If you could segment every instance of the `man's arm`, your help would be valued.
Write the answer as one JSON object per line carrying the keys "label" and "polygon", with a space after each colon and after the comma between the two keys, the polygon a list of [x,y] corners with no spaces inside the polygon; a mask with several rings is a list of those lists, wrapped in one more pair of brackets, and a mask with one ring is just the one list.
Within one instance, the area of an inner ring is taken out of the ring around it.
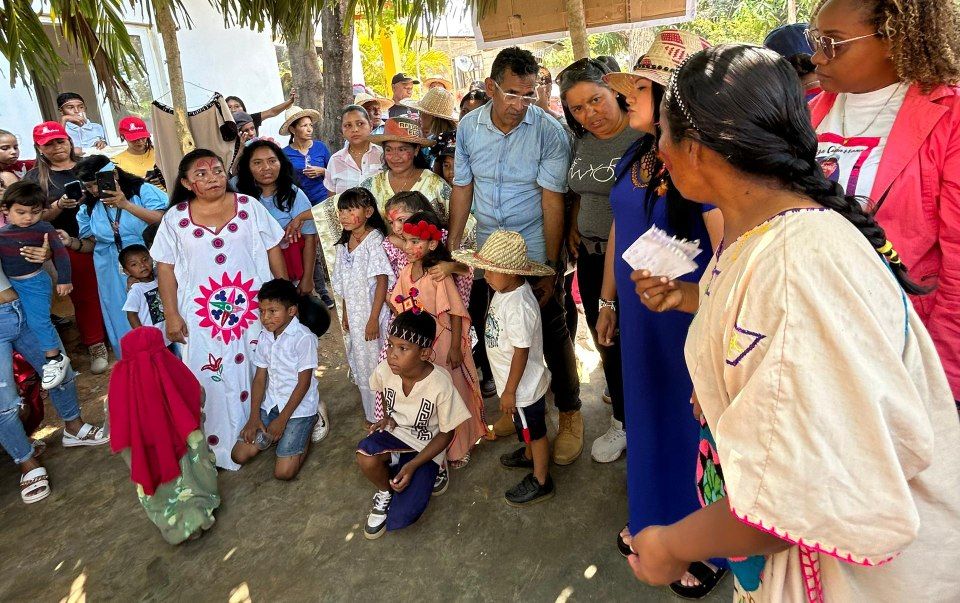
{"label": "man's arm", "polygon": [[449,217],[449,230],[447,243],[449,250],[456,250],[460,248],[465,227],[470,211],[473,199],[474,183],[472,183],[462,186],[455,185],[453,188],[450,201]]}

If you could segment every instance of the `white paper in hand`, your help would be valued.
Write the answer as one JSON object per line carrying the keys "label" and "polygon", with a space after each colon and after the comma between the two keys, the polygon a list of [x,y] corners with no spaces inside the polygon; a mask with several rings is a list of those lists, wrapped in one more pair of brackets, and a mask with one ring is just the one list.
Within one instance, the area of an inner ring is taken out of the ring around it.
{"label": "white paper in hand", "polygon": [[623,259],[635,270],[646,270],[655,276],[664,276],[672,280],[694,271],[698,267],[694,260],[702,251],[699,245],[699,240],[689,241],[671,236],[656,226],[652,226],[649,230],[639,237],[622,255]]}

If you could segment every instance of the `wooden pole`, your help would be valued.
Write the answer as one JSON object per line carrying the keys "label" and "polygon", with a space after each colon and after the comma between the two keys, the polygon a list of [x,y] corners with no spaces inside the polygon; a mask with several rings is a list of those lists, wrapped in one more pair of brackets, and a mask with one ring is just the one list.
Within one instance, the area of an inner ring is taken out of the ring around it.
{"label": "wooden pole", "polygon": [[177,137],[183,154],[188,153],[195,148],[195,143],[188,125],[186,95],[178,42],[176,37],[177,27],[169,3],[165,1],[156,1],[153,3],[157,28],[161,36],[163,43],[172,98],[172,104],[175,116]]}
{"label": "wooden pole", "polygon": [[572,44],[574,59],[588,58],[590,54],[586,27],[585,14],[583,0],[564,0],[565,10],[566,10],[568,27]]}
{"label": "wooden pole", "polygon": [[797,22],[797,9],[796,0],[787,0],[787,23],[792,24]]}

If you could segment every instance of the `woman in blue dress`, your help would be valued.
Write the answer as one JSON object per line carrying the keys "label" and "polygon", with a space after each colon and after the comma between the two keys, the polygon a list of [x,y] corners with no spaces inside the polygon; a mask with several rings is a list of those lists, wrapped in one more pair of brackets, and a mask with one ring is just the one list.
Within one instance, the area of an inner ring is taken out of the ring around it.
{"label": "woman in blue dress", "polygon": [[[117,359],[121,354],[119,341],[131,328],[123,308],[127,295],[127,277],[119,263],[119,251],[132,244],[144,245],[143,231],[148,225],[159,223],[168,204],[167,194],[142,179],[119,169],[105,156],[95,155],[79,161],[76,168],[77,176],[84,184],[88,192],[87,198],[76,215],[80,233],[77,239],[70,238],[63,243],[73,249],[92,253],[96,271],[100,302],[108,337]],[[97,184],[97,174],[113,172],[116,186],[114,191],[100,191]],[[93,243],[83,243],[86,239]]]}
{"label": "woman in blue dress", "polygon": [[[596,329],[602,346],[613,342],[619,317],[627,449],[627,481],[629,522],[617,541],[622,553],[628,555],[630,538],[649,525],[669,525],[700,508],[696,484],[696,462],[701,433],[690,406],[693,389],[684,358],[683,347],[693,314],[679,311],[661,313],[647,308],[634,290],[633,271],[621,255],[637,238],[655,226],[676,237],[699,241],[703,252],[696,258],[697,270],[663,286],[664,290],[681,292],[696,304],[698,282],[710,259],[713,246],[711,233],[722,234],[722,220],[718,210],[684,200],[671,184],[657,155],[655,138],[660,102],[671,74],[686,56],[702,49],[708,44],[694,34],[666,29],[658,34],[647,54],[638,60],[634,73],[613,73],[604,77],[609,85],[628,99],[630,126],[645,135],[628,149],[617,166],[610,198],[614,219],[607,248],[601,298],[618,302],[601,307]],[[705,596],[719,581],[726,571],[708,563],[695,563],[682,581],[670,585],[674,592],[689,599]]]}

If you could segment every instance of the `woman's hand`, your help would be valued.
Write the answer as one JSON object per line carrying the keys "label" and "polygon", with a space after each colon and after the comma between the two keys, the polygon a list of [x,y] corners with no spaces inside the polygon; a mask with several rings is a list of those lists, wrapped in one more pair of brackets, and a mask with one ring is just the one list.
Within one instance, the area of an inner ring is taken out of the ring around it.
{"label": "woman's hand", "polygon": [[451,276],[455,273],[456,263],[444,261],[428,269],[427,273],[430,275],[433,280],[439,282]]}
{"label": "woman's hand", "polygon": [[79,201],[68,197],[64,195],[55,202],[55,204],[59,209],[63,210],[76,208],[79,204]]}
{"label": "woman's hand", "polygon": [[[43,245],[39,247],[35,246],[25,246],[20,248],[20,254],[25,260],[32,263],[41,264],[52,257],[52,253],[49,242],[49,235],[45,233]],[[69,241],[69,235],[66,235]],[[58,231],[58,234],[63,231]]]}
{"label": "woman's hand", "polygon": [[106,142],[102,139],[98,139],[94,144],[94,147],[99,150],[103,150],[102,149],[107,147],[108,146]]}
{"label": "woman's hand", "polygon": [[130,202],[121,190],[118,189],[113,191],[102,191],[107,195],[101,199],[103,203],[106,207],[115,208],[121,210],[128,209]]}
{"label": "woman's hand", "polygon": [[57,295],[64,297],[68,296],[72,292],[73,288],[73,284],[57,284],[56,289]]}
{"label": "woman's hand", "polygon": [[641,581],[654,586],[661,586],[668,585],[681,579],[689,566],[688,562],[678,559],[671,554],[663,544],[663,526],[649,526],[633,537],[630,546],[634,553],[628,557],[628,561],[636,576]]}
{"label": "woman's hand", "polygon": [[364,335],[366,341],[373,341],[379,339],[379,325],[378,321],[376,317],[371,317],[368,321],[365,327],[365,331]]}
{"label": "woman's hand", "polygon": [[653,276],[648,270],[638,270],[631,273],[631,279],[635,284],[636,292],[643,304],[650,310],[656,312],[664,312],[676,309],[683,303],[683,294],[677,281],[669,279],[663,276]]}
{"label": "woman's hand", "polygon": [[325,177],[324,176],[326,172],[325,168],[314,166],[309,166],[304,168],[303,174],[309,178],[313,179]]}
{"label": "woman's hand", "polygon": [[596,325],[597,339],[599,344],[608,347],[613,345],[613,340],[616,336],[617,328],[617,318],[616,313],[611,307],[604,307],[600,309]]}
{"label": "woman's hand", "polygon": [[296,215],[288,224],[285,230],[285,236],[290,244],[293,244],[300,240],[301,236],[301,231],[305,218]]}
{"label": "woman's hand", "polygon": [[171,315],[167,315],[165,321],[168,339],[173,342],[186,344],[186,339],[188,336],[188,330],[185,322],[179,314],[173,314]]}
{"label": "woman's hand", "polygon": [[463,361],[463,356],[462,351],[457,341],[453,341],[448,354],[448,364],[451,369],[458,369],[461,365]]}
{"label": "woman's hand", "polygon": [[579,254],[579,248],[581,237],[578,227],[575,224],[571,226],[567,239],[567,249],[570,254],[572,259],[577,259]]}

